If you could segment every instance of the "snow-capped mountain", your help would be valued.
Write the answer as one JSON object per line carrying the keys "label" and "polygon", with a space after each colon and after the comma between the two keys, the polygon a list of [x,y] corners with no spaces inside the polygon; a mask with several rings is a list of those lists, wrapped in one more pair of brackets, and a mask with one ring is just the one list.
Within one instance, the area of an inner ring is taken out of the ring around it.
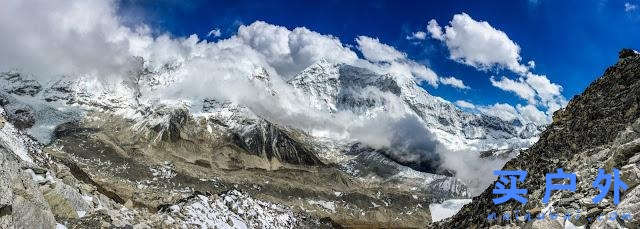
{"label": "snow-capped mountain", "polygon": [[420,118],[424,126],[436,135],[438,140],[452,150],[462,150],[483,151],[526,148],[536,141],[536,137],[545,126],[534,123],[527,123],[518,119],[506,121],[494,116],[481,113],[472,113],[463,111],[444,99],[431,95],[417,84],[410,78],[397,75],[385,74],[379,74],[367,69],[338,63],[331,63],[327,61],[321,61],[304,70],[288,82],[311,99],[310,106],[316,109],[334,112],[347,110],[366,117],[374,116],[376,111],[382,111],[389,110],[392,103],[388,98],[397,97],[403,110]]}
{"label": "snow-capped mountain", "polygon": [[[80,182],[97,186],[97,193],[83,195],[109,199],[111,213],[136,215],[123,223],[144,222],[153,225],[179,225],[190,222],[205,222],[189,215],[167,216],[179,212],[166,210],[159,215],[119,210],[118,204],[132,208],[137,205],[155,209],[165,205],[187,207],[195,194],[200,199],[212,199],[196,203],[204,209],[225,209],[215,197],[207,196],[201,192],[222,193],[237,190],[261,201],[264,206],[287,206],[288,225],[314,225],[323,222],[316,219],[328,217],[345,225],[357,225],[360,219],[366,222],[384,222],[397,226],[423,225],[428,205],[448,199],[468,198],[472,194],[465,183],[452,175],[451,170],[440,168],[442,153],[462,150],[479,155],[482,151],[501,152],[525,148],[535,141],[541,127],[518,120],[507,121],[486,114],[463,111],[447,101],[429,94],[409,77],[376,72],[362,67],[326,61],[315,63],[285,82],[257,65],[253,74],[235,80],[254,92],[240,99],[209,95],[179,97],[182,68],[180,63],[165,64],[155,68],[140,59],[135,59],[141,67],[125,77],[101,79],[85,76],[60,77],[48,82],[33,81],[30,75],[18,72],[0,73],[2,114],[10,124],[2,136],[0,143],[27,163],[49,168],[53,166],[70,168]],[[217,218],[232,218],[248,225],[256,223],[242,213],[232,210]],[[100,208],[82,209],[92,218]],[[129,203],[133,193],[145,201]],[[299,190],[284,196],[283,189]],[[56,177],[60,170],[52,170],[48,176]],[[382,219],[375,211],[385,212]],[[292,196],[306,201],[297,201]]]}

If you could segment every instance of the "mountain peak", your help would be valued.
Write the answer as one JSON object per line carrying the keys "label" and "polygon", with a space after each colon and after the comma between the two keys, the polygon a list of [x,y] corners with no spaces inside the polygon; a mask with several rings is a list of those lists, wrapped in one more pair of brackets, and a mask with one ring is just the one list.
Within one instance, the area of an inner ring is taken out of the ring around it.
{"label": "mountain peak", "polygon": [[631,49],[627,48],[623,48],[620,52],[619,50],[619,59],[623,59],[628,57],[632,57],[635,56],[640,55],[640,53],[638,51]]}

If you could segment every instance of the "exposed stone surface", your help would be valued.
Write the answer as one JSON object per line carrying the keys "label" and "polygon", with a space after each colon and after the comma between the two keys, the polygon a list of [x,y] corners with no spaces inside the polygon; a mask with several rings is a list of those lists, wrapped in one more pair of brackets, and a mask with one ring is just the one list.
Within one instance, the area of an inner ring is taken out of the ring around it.
{"label": "exposed stone surface", "polygon": [[10,152],[0,146],[0,228],[30,228],[36,226],[40,226],[46,228],[50,228],[54,226],[56,222],[50,208],[39,189],[39,185],[33,181],[30,175],[21,168],[24,163]]}
{"label": "exposed stone surface", "polygon": [[[565,108],[554,113],[553,123],[542,134],[539,141],[529,149],[524,151],[505,165],[503,170],[525,170],[529,172],[525,182],[517,185],[528,190],[528,201],[525,206],[513,200],[496,206],[492,201],[494,185],[486,189],[480,196],[473,198],[473,202],[465,206],[458,214],[448,221],[438,226],[460,228],[482,228],[497,224],[502,225],[521,226],[532,225],[514,221],[487,221],[487,214],[493,212],[499,214],[516,210],[525,211],[545,207],[541,202],[545,189],[545,173],[555,173],[556,168],[563,168],[567,172],[577,173],[577,189],[575,193],[559,191],[553,193],[550,203],[558,213],[581,211],[584,219],[571,222],[576,225],[591,225],[597,228],[608,226],[615,226],[621,222],[609,222],[585,221],[584,218],[597,216],[619,210],[633,213],[634,218],[631,222],[621,223],[625,226],[635,228],[639,219],[637,214],[640,207],[638,203],[638,162],[640,151],[640,80],[640,55],[631,50],[621,50],[619,62],[605,71],[604,75],[594,82],[581,94],[573,98]],[[615,168],[622,170],[622,176],[629,186],[629,190],[622,194],[622,203],[616,207],[611,203],[612,193],[597,206],[589,202],[598,192],[590,185],[595,179],[599,168],[605,168],[608,174]],[[532,224],[533,228],[546,228],[552,225],[543,225]],[[574,199],[562,200],[569,197]]]}

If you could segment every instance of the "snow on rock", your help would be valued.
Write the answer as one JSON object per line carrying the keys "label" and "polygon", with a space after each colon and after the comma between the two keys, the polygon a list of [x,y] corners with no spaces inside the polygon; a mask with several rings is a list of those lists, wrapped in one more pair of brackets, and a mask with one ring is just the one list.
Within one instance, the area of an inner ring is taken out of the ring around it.
{"label": "snow on rock", "polygon": [[[33,160],[29,154],[30,147],[31,143],[28,138],[21,134],[19,132],[11,123],[5,122],[0,129],[0,145],[5,148],[17,155],[21,160],[31,163],[33,163]],[[0,108],[0,118],[4,117],[5,113],[4,109]]]}
{"label": "snow on rock", "polygon": [[173,226],[193,228],[235,228],[239,229],[248,228],[293,228],[296,220],[291,210],[287,208],[274,204],[254,199],[248,195],[235,190],[233,190],[218,197],[209,197],[202,195],[197,195],[184,202],[169,207],[167,213],[164,213],[164,223]]}
{"label": "snow on rock", "polygon": [[336,212],[336,208],[335,203],[329,201],[317,200],[308,200],[308,203],[313,205],[317,205],[322,207],[332,212]]}
{"label": "snow on rock", "polygon": [[429,209],[431,213],[432,221],[435,222],[443,220],[453,216],[466,204],[470,203],[473,200],[469,199],[450,199],[452,200],[447,200],[440,204],[430,204]]}

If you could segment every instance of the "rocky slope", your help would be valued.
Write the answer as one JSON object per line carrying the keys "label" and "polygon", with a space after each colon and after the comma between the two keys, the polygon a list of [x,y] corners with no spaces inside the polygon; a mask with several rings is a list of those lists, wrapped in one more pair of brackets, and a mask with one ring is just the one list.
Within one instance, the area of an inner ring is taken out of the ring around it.
{"label": "rocky slope", "polygon": [[[518,184],[519,187],[528,189],[528,201],[525,206],[513,200],[496,206],[492,203],[494,184],[488,188],[446,223],[430,226],[453,228],[480,228],[505,226],[511,228],[563,228],[573,226],[585,226],[595,228],[637,228],[640,209],[638,202],[640,188],[639,184],[640,138],[640,53],[626,49],[620,52],[618,63],[607,69],[602,77],[595,81],[581,94],[573,98],[565,109],[555,112],[553,123],[542,133],[538,142],[505,165],[503,170],[527,170],[528,174],[524,183]],[[628,185],[628,190],[621,193],[621,202],[616,207],[612,202],[613,195],[611,191],[602,202],[596,205],[591,201],[599,192],[591,186],[598,172],[598,168],[603,168],[610,174],[614,168],[621,169],[622,180]],[[544,194],[546,173],[554,173],[558,167],[577,174],[576,192],[564,191],[557,191],[553,193],[548,206],[543,205],[541,201]],[[494,212],[500,216],[504,213],[514,213],[515,209],[521,212],[543,213],[547,215],[547,220],[552,212],[560,214],[581,212],[581,217],[576,217],[566,220],[562,217],[552,220],[525,222],[514,220],[505,220],[491,221],[487,220],[488,214]],[[630,213],[633,217],[632,221],[616,220],[595,220],[602,215],[611,215],[614,211],[618,214]]]}

